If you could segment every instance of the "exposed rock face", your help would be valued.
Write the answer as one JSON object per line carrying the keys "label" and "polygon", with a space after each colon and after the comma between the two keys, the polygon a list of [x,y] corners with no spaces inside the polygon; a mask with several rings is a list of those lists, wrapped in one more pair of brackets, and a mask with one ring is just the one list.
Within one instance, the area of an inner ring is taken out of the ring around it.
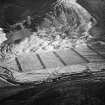
{"label": "exposed rock face", "polygon": [[[37,22],[35,23],[42,21],[43,16],[44,18],[45,13],[47,13],[51,8],[52,10],[53,5],[51,5],[57,1],[57,0],[27,0],[0,0],[0,26],[5,29],[4,30],[8,31],[10,27],[11,24],[14,24],[23,20],[28,16],[32,16],[34,18],[34,22]],[[97,21],[96,25],[90,30],[90,32],[97,40],[97,38],[99,39],[103,39],[105,32],[104,27],[105,29],[105,14],[104,16],[105,10],[105,0],[77,0],[78,3],[90,12],[90,13]]]}
{"label": "exposed rock face", "polygon": [[88,10],[91,15],[95,18],[97,22],[95,26],[90,30],[90,33],[97,39],[103,39],[104,37],[104,41],[105,40],[104,36],[105,38],[105,0],[77,0],[78,3],[86,9]]}

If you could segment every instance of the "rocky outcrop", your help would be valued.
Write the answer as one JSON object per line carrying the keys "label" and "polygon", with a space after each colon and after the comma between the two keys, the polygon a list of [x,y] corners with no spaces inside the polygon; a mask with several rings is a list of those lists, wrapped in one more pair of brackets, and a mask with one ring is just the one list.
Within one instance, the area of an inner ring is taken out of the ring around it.
{"label": "rocky outcrop", "polygon": [[95,18],[97,22],[90,31],[90,34],[94,36],[94,38],[98,39],[105,40],[105,0],[77,0],[78,3],[86,9],[87,9],[88,12]]}
{"label": "rocky outcrop", "polygon": [[[9,25],[12,24],[13,24],[20,21],[24,19],[28,16],[31,16],[35,18],[36,19],[40,18],[38,17],[40,16],[44,16],[44,14],[52,8],[52,4],[58,0],[46,0],[46,2],[43,0],[21,0],[23,1],[17,0],[0,0],[0,26],[4,28],[6,32],[7,31],[9,30]],[[96,39],[99,38],[103,39],[105,32],[104,27],[105,29],[105,14],[104,16],[105,10],[105,0],[77,0],[78,3],[86,9],[87,9],[92,16],[97,20],[97,24],[90,30],[90,32]]]}
{"label": "rocky outcrop", "polygon": [[[6,35],[8,38],[2,45],[2,52],[3,56],[8,55],[5,53],[12,52],[13,56],[14,54],[18,55],[18,53],[22,52],[33,51],[33,49],[37,49],[35,48],[42,49],[43,48],[43,44],[45,43],[49,44],[45,47],[44,47],[45,49],[49,46],[55,49],[54,45],[55,46],[60,46],[57,48],[61,48],[61,46],[64,46],[60,43],[66,39],[79,39],[82,35],[83,37],[83,33],[88,31],[88,26],[91,17],[87,11],[86,11],[80,6],[76,3],[69,2],[69,5],[66,1],[64,2],[58,2],[58,4],[56,5],[54,5],[53,10],[48,12],[49,13],[45,13],[45,17],[43,17],[37,19],[36,18],[32,19],[32,18],[28,16],[27,22],[27,25],[21,22],[14,25],[12,26],[22,26],[20,27],[24,29],[17,30],[19,29],[12,30],[14,31]],[[38,32],[31,33],[32,25],[33,25],[36,24],[36,28],[38,25]],[[40,43],[44,42],[41,45]],[[17,46],[16,48],[16,44],[18,44]],[[56,45],[54,44],[55,42],[56,44]],[[10,48],[8,49],[8,46]],[[22,48],[21,50],[19,49]],[[42,19],[42,21],[41,20],[40,19]],[[35,52],[37,52],[36,50]],[[26,29],[27,28],[29,29]],[[20,43],[21,42],[23,43]]]}

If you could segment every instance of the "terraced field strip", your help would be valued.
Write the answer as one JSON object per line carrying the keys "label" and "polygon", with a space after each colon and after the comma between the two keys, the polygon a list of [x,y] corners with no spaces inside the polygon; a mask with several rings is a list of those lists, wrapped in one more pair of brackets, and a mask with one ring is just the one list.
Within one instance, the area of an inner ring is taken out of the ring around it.
{"label": "terraced field strip", "polygon": [[93,45],[88,45],[89,48],[94,51],[103,58],[105,59],[105,45],[101,46],[103,45],[96,45],[98,46],[95,45],[91,46]]}
{"label": "terraced field strip", "polygon": [[25,54],[18,57],[19,64],[21,65],[21,67],[23,72],[25,72],[33,70],[43,69],[43,67],[40,62],[38,58],[35,54]]}
{"label": "terraced field strip", "polygon": [[83,56],[90,62],[104,62],[105,60],[102,56],[99,56],[101,55],[95,52],[97,51],[93,50],[87,46],[81,46],[79,47],[74,49],[75,51],[79,53],[79,54]]}
{"label": "terraced field strip", "polygon": [[40,57],[45,65],[46,68],[52,68],[64,66],[64,64],[60,61],[58,57],[55,56],[53,52],[49,52],[47,53],[42,53],[41,52]]}
{"label": "terraced field strip", "polygon": [[56,52],[59,56],[65,63],[67,65],[72,65],[75,64],[73,65],[77,64],[84,63],[88,62],[84,59],[71,49],[67,48],[66,49],[57,51]]}
{"label": "terraced field strip", "polygon": [[105,62],[105,59],[93,49],[88,46],[80,45],[82,46],[80,46],[76,48],[65,48],[61,50],[52,51],[48,52],[45,52],[37,54],[34,53],[26,54],[19,56],[16,60],[18,67],[22,73],[23,70],[23,72],[27,72],[33,70],[38,70],[42,69],[45,70],[49,68],[64,67],[62,66],[74,65],[78,64],[87,63],[97,62],[97,63],[101,62]]}

